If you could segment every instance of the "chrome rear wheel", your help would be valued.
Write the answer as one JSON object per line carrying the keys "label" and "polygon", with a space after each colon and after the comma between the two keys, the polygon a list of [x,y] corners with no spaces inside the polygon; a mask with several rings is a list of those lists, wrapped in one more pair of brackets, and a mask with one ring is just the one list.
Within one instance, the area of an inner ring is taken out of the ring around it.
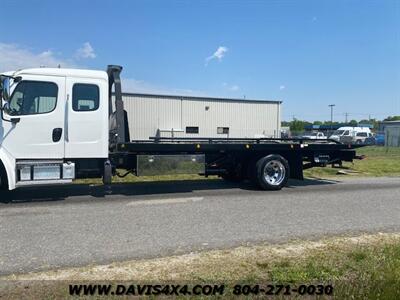
{"label": "chrome rear wheel", "polygon": [[280,155],[276,154],[271,154],[266,156],[259,159],[255,164],[254,172],[252,177],[259,187],[265,190],[279,190],[286,185],[289,178],[290,170],[288,161]]}
{"label": "chrome rear wheel", "polygon": [[264,178],[267,183],[273,186],[279,186],[285,180],[286,172],[285,166],[278,160],[270,160],[264,167]]}

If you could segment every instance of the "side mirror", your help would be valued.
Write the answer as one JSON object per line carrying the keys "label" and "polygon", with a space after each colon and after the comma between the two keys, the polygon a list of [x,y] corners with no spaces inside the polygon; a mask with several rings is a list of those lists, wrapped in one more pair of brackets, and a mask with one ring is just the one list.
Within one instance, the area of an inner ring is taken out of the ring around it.
{"label": "side mirror", "polygon": [[16,124],[20,122],[22,120],[19,118],[12,118],[9,120],[5,119],[3,115],[4,111],[7,115],[12,115],[11,112],[10,106],[9,102],[6,102],[1,108],[0,106],[1,114],[1,119],[5,121],[10,122],[14,124]]}
{"label": "side mirror", "polygon": [[2,76],[0,77],[1,81],[1,93],[2,99],[6,100],[4,101],[9,101],[10,99],[10,88],[11,86],[10,77]]}
{"label": "side mirror", "polygon": [[1,109],[8,114],[9,114],[10,110],[10,106],[9,102],[5,102],[2,107]]}

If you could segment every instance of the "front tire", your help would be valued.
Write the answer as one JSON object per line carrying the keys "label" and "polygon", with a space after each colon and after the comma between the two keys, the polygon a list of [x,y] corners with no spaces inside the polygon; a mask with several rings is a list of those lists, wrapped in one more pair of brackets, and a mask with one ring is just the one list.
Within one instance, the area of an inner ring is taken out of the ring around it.
{"label": "front tire", "polygon": [[289,178],[290,170],[289,165],[287,160],[279,155],[273,154],[262,158],[257,161],[255,167],[255,178],[256,182],[261,189],[268,190],[279,190],[286,185]]}

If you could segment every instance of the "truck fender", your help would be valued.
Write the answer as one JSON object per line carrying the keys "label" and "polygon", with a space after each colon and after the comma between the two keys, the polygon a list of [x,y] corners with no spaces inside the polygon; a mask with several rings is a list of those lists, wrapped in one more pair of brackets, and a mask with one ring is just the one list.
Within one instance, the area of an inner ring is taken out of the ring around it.
{"label": "truck fender", "polygon": [[0,173],[2,168],[4,169],[5,174],[7,177],[8,185],[8,189],[11,190],[15,189],[15,162],[16,162],[14,157],[5,150],[4,148],[0,147]]}

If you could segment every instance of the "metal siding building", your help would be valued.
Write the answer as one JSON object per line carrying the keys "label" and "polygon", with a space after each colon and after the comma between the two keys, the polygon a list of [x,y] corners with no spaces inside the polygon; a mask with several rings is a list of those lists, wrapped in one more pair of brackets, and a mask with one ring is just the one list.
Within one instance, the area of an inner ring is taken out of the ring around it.
{"label": "metal siding building", "polygon": [[[235,138],[280,137],[281,109],[281,101],[274,101],[215,98],[183,96],[174,96],[143,94],[130,94],[124,93],[123,97],[125,110],[127,110],[131,140],[146,140],[153,136],[170,137],[226,137]],[[198,127],[198,133],[187,133],[187,127]]]}
{"label": "metal siding building", "polygon": [[385,121],[387,122],[382,122],[384,128],[385,138],[385,146],[396,147],[400,147],[400,121]]}

